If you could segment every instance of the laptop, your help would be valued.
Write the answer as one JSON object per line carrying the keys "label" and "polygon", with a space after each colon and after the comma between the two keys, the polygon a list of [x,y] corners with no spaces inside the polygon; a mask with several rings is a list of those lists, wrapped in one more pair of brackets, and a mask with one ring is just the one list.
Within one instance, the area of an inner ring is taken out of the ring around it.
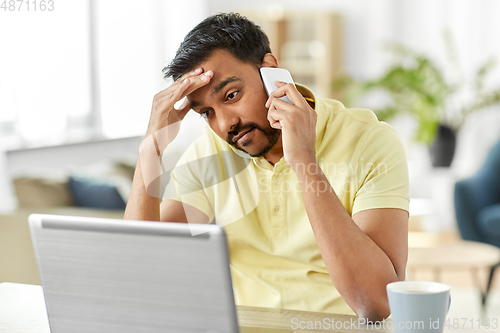
{"label": "laptop", "polygon": [[82,332],[122,333],[155,332],[196,333],[263,333],[294,332],[291,330],[239,327],[236,312],[232,287],[226,238],[224,229],[216,225],[130,221],[112,219],[33,214],[28,218],[52,333]]}

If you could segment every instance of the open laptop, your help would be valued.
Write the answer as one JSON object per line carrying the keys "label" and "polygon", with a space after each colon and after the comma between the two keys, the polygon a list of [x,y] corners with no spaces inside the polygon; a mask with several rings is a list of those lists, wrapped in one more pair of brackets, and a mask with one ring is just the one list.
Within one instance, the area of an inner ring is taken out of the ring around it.
{"label": "open laptop", "polygon": [[123,333],[151,332],[202,333],[293,332],[293,330],[269,329],[258,329],[238,326],[230,274],[228,252],[224,229],[215,225],[129,221],[110,219],[34,214],[28,218],[52,333],[82,332]]}

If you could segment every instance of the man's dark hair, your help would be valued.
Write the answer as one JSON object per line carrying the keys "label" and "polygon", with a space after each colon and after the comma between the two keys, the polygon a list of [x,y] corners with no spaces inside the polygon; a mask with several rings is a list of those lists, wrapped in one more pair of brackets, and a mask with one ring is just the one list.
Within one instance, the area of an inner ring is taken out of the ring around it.
{"label": "man's dark hair", "polygon": [[186,73],[196,68],[196,66],[208,58],[216,50],[222,49],[228,51],[237,58],[243,61],[260,65],[266,53],[271,52],[267,35],[264,33],[260,27],[242,15],[235,13],[219,13],[205,19],[189,32],[180,46],[174,58],[168,66],[163,69],[164,78],[172,77],[176,80]]}

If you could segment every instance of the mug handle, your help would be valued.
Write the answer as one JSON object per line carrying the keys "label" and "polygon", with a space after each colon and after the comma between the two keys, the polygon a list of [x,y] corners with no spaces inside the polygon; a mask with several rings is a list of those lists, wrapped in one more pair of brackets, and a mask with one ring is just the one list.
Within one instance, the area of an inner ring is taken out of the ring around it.
{"label": "mug handle", "polygon": [[447,314],[448,314],[451,304],[451,293],[449,296],[449,300],[448,305]]}

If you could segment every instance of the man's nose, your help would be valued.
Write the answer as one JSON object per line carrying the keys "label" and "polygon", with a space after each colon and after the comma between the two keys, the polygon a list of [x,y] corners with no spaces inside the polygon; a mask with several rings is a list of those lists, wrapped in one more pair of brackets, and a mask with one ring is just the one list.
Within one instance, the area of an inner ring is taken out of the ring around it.
{"label": "man's nose", "polygon": [[220,110],[217,115],[217,119],[219,128],[223,133],[227,133],[233,130],[235,126],[239,123],[240,119],[239,118],[235,113],[228,110]]}

